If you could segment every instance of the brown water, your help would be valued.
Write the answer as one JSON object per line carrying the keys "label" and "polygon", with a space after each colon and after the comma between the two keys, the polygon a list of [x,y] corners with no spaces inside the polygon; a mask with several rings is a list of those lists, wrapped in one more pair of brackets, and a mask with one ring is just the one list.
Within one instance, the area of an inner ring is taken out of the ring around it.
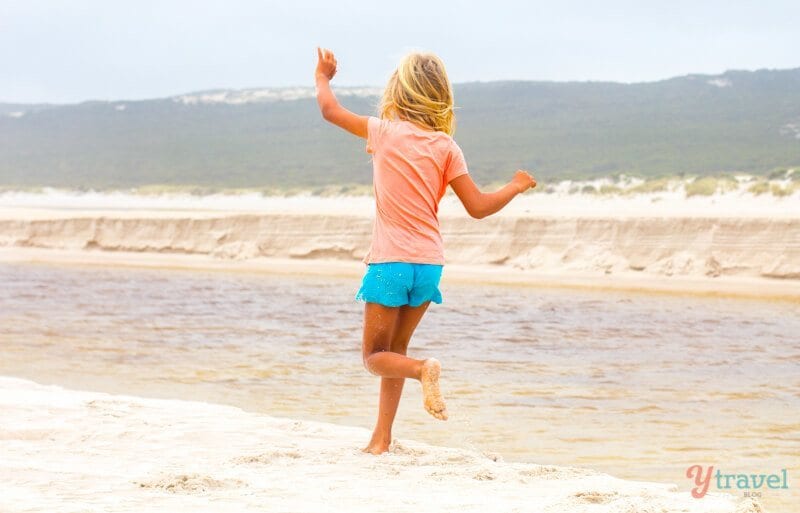
{"label": "brown water", "polygon": [[[796,480],[800,472],[800,304],[605,292],[560,291],[521,287],[448,284],[446,267],[441,288],[445,303],[431,305],[409,346],[410,357],[437,357],[443,362],[442,386],[451,420],[439,422],[424,412],[418,383],[408,380],[394,429],[394,437],[500,453],[506,460],[592,467],[623,478],[676,483],[682,491],[692,488],[684,473],[690,464],[714,465],[724,473],[777,473],[788,468],[789,490],[763,490],[762,501],[775,512],[800,503]],[[192,271],[74,268],[37,265],[0,265],[0,373],[68,387],[154,397],[169,397],[231,404],[272,415],[373,427],[380,380],[362,368],[360,352],[363,304],[353,301],[358,279],[210,273]]]}

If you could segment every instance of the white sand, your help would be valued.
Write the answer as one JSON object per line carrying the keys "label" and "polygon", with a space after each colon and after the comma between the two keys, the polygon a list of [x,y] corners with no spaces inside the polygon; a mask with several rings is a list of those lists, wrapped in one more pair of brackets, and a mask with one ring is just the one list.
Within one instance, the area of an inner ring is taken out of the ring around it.
{"label": "white sand", "polygon": [[254,414],[229,406],[173,400],[162,400],[68,390],[16,378],[0,377],[0,512],[202,512],[388,512],[413,511],[506,512],[757,512],[761,506],[751,500],[713,492],[698,500],[675,485],[627,481],[586,469],[503,462],[498,456],[395,439],[391,452],[376,457],[359,451],[371,434],[365,429]]}
{"label": "white sand", "polygon": [[[0,217],[21,216],[27,218],[30,214],[48,210],[54,213],[92,212],[97,215],[112,213],[117,216],[136,215],[150,211],[160,211],[159,215],[181,215],[190,212],[199,215],[226,213],[344,215],[372,216],[374,210],[374,200],[371,196],[322,197],[305,194],[284,197],[278,196],[264,196],[259,193],[194,195],[180,193],[151,195],[143,195],[121,192],[76,192],[45,188],[43,193],[17,192],[0,192]],[[552,194],[529,192],[517,197],[494,217],[571,217],[588,218],[687,217],[723,218],[727,217],[785,219],[800,219],[800,191],[786,197],[776,197],[770,194],[755,195],[740,191],[703,196],[686,197],[682,189],[657,193],[620,196],[613,195],[569,194],[565,192],[572,182],[563,182],[558,185],[558,192]],[[449,188],[439,207],[440,216],[457,217],[465,215],[464,207]]]}

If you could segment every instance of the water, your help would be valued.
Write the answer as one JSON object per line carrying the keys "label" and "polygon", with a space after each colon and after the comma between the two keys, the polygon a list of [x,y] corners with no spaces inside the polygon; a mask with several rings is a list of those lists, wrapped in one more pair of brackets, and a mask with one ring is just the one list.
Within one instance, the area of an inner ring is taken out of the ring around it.
{"label": "water", "polygon": [[[684,474],[690,464],[714,465],[724,473],[776,473],[788,468],[789,490],[764,490],[762,501],[777,511],[800,500],[794,481],[800,473],[800,304],[607,292],[558,291],[521,287],[448,284],[446,266],[441,287],[445,303],[431,305],[409,346],[409,357],[437,357],[443,364],[442,385],[451,419],[437,422],[423,410],[419,384],[408,379],[393,432],[395,437],[497,453],[507,460],[590,467],[627,479],[672,482],[687,491],[691,486]],[[0,373],[68,387],[154,397],[169,397],[231,404],[272,415],[373,427],[380,381],[361,366],[362,304],[352,300],[360,282],[356,279],[183,271],[86,268],[33,265],[0,265]]]}

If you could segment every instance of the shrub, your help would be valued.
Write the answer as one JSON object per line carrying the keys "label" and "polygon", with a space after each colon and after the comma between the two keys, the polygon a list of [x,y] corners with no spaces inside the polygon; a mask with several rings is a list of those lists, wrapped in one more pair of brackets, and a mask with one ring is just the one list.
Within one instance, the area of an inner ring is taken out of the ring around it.
{"label": "shrub", "polygon": [[789,195],[793,192],[791,187],[784,188],[777,184],[772,184],[770,190],[773,196],[781,197]]}
{"label": "shrub", "polygon": [[603,185],[602,187],[601,185],[599,192],[601,195],[605,195],[618,194],[622,192],[622,190],[620,187],[613,185]]}
{"label": "shrub", "polygon": [[765,193],[769,191],[769,186],[768,182],[762,180],[752,185],[748,188],[748,192],[754,195],[760,195]]}
{"label": "shrub", "polygon": [[714,177],[706,177],[697,179],[685,185],[686,196],[689,197],[699,195],[708,196],[713,194],[717,191],[718,185],[718,179]]}
{"label": "shrub", "polygon": [[625,191],[626,194],[646,194],[667,191],[670,179],[668,178],[660,178],[658,179],[649,179],[642,183]]}

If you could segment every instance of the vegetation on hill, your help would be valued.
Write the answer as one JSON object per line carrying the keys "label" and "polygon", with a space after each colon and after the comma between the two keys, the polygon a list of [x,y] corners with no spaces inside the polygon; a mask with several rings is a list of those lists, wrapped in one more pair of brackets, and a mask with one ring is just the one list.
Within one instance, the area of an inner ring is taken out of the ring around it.
{"label": "vegetation on hill", "polygon": [[[472,176],[482,185],[509,180],[516,168],[530,169],[542,182],[624,174],[644,177],[683,176],[741,172],[766,175],[777,168],[800,166],[800,69],[788,70],[732,71],[716,76],[692,75],[652,83],[626,84],[592,82],[553,83],[513,81],[455,84],[458,123],[455,138],[465,152]],[[80,188],[117,188],[159,184],[164,187],[187,185],[200,188],[262,188],[267,190],[363,188],[371,183],[371,160],[362,141],[322,121],[314,97],[238,104],[218,103],[187,104],[174,98],[142,101],[88,102],[75,105],[0,105],[0,185],[16,187],[50,186]],[[340,99],[348,108],[363,114],[375,113],[376,96],[341,95]],[[712,183],[698,180],[696,187],[701,195]],[[665,186],[659,182],[647,182],[652,189]]]}

